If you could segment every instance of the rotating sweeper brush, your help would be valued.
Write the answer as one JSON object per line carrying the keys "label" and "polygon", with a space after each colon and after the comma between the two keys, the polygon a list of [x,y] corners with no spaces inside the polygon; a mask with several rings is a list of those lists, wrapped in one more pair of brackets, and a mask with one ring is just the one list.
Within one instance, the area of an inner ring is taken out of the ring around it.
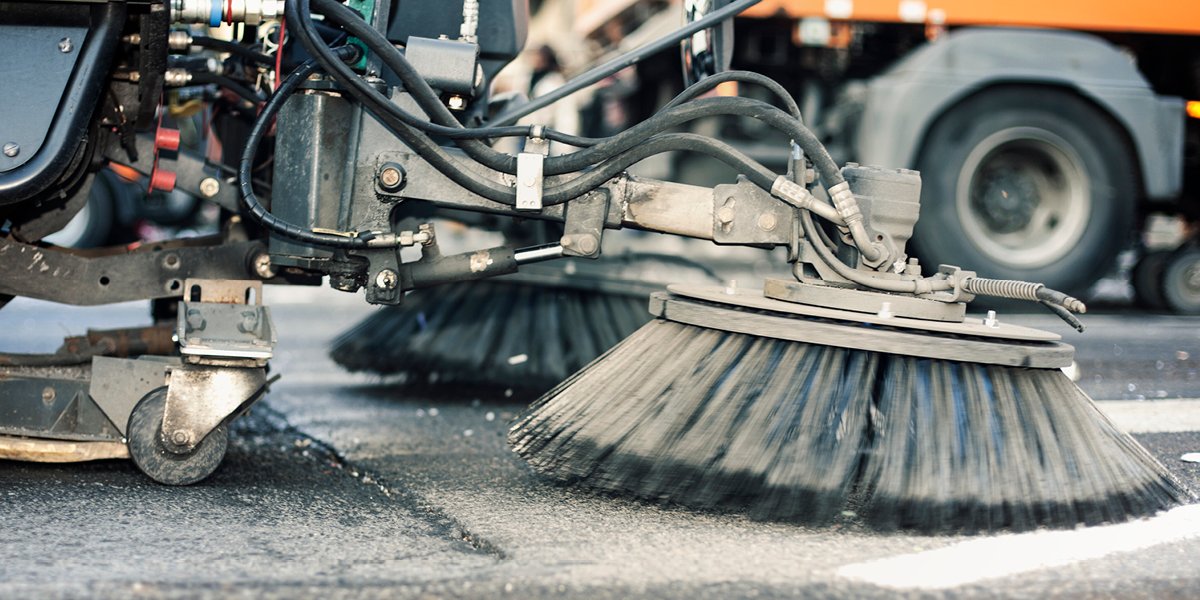
{"label": "rotating sweeper brush", "polygon": [[663,289],[668,281],[712,282],[718,280],[713,272],[689,260],[669,255],[630,253],[605,258],[595,263],[588,261],[551,263],[529,267],[514,275],[481,282],[453,284],[431,292],[414,292],[399,306],[382,309],[339,336],[333,344],[329,355],[344,368],[387,376],[401,376],[417,382],[451,382],[513,386],[540,391],[551,388],[645,324],[651,317],[645,309],[648,294]]}
{"label": "rotating sweeper brush", "polygon": [[1119,521],[1170,507],[1189,496],[1142,447],[1115,428],[1059,369],[1071,363],[1073,351],[1054,334],[976,319],[949,322],[827,308],[790,301],[800,284],[767,280],[767,291],[676,285],[650,299],[655,319],[604,356],[540,399],[509,432],[512,445],[536,470],[560,481],[699,507],[741,507],[760,518],[822,523],[851,508],[880,528],[970,531]]}
{"label": "rotating sweeper brush", "polygon": [[[796,217],[803,237],[792,250],[794,279],[767,279],[762,290],[680,285],[651,297],[650,312],[658,318],[538,400],[510,429],[509,443],[536,470],[561,482],[698,507],[742,509],[759,518],[824,524],[850,509],[881,529],[907,528],[928,531],[977,531],[1116,522],[1162,510],[1192,497],[1141,446],[1116,429],[1060,369],[1071,364],[1074,350],[1055,334],[966,316],[965,305],[977,294],[1038,301],[1078,328],[1083,303],[1037,284],[986,279],[949,265],[925,277],[917,260],[879,260],[901,255],[915,219],[917,174],[849,165],[841,171],[846,181],[832,188],[836,207],[840,188],[851,190],[876,235],[855,235],[848,226],[820,228],[806,211]],[[805,198],[805,192],[780,180],[778,197]],[[854,250],[874,245],[874,257]]]}

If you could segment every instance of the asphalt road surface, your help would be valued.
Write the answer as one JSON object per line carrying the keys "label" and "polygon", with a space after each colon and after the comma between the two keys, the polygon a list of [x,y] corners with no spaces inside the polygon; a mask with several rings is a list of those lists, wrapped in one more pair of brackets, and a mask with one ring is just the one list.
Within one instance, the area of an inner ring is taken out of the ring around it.
{"label": "asphalt road surface", "polygon": [[[504,389],[400,386],[342,372],[325,355],[327,341],[370,311],[357,299],[326,290],[268,291],[281,341],[272,371],[284,375],[265,402],[236,424],[226,462],[214,476],[195,487],[173,488],[153,484],[124,460],[72,465],[42,465],[0,461],[0,596],[287,597],[316,595],[342,597],[624,597],[632,595],[668,598],[783,597],[1195,597],[1200,594],[1200,504],[1128,524],[1066,531],[967,537],[876,533],[849,520],[830,528],[808,528],[601,496],[548,484],[535,476],[504,445],[506,425],[530,399]],[[1071,335],[1051,317],[1015,315],[1012,320],[1061,332],[1077,347],[1079,384],[1122,426],[1129,429],[1192,489],[1200,489],[1200,465],[1180,461],[1181,454],[1200,450],[1200,319],[1155,315],[1088,315],[1089,333]],[[0,313],[0,348],[9,351],[50,351],[64,334],[143,322],[144,305],[129,304],[99,309],[73,309],[17,299]]]}

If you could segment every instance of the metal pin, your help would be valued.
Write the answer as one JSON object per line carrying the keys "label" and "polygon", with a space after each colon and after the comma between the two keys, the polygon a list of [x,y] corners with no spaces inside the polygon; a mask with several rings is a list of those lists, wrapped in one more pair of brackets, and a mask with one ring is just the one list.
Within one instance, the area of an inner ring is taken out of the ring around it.
{"label": "metal pin", "polygon": [[997,328],[999,324],[997,318],[996,310],[989,310],[985,319],[984,320],[984,325],[990,328]]}
{"label": "metal pin", "polygon": [[879,310],[877,313],[877,317],[884,319],[889,319],[895,316],[891,309],[891,302],[882,302]]}
{"label": "metal pin", "polygon": [[726,295],[735,295],[737,290],[737,281],[730,279],[727,284],[724,291]]}

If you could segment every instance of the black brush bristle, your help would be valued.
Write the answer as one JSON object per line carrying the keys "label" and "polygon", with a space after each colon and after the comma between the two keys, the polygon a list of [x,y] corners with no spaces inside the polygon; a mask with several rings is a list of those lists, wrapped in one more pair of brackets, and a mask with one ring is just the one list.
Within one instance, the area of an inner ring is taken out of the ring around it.
{"label": "black brush bristle", "polygon": [[422,382],[434,377],[441,381],[491,384],[546,389],[567,377],[649,320],[644,295],[607,293],[511,281],[498,280],[452,284],[409,294],[400,306],[383,308],[337,338],[330,349],[330,357],[349,371],[364,371],[387,376],[403,374]]}
{"label": "black brush bristle", "polygon": [[869,522],[885,529],[900,527],[928,531],[976,531],[1119,521],[1155,512],[1183,501],[1188,495],[1144,449],[1113,426],[1061,371],[977,365],[837,348],[724,332],[657,319],[540,399],[511,427],[511,446],[538,471],[561,481],[698,507],[737,507],[763,519],[824,523],[849,507],[851,494]]}

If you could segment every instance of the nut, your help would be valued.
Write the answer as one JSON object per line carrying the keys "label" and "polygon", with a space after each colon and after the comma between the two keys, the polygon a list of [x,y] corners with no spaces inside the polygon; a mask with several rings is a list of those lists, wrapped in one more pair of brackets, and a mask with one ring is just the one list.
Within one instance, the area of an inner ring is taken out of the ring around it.
{"label": "nut", "polygon": [[63,37],[58,43],[58,47],[61,53],[70,53],[74,48],[72,40],[68,37]]}
{"label": "nut", "polygon": [[171,442],[177,446],[185,446],[190,442],[191,438],[190,433],[182,429],[177,429],[171,433]]}

